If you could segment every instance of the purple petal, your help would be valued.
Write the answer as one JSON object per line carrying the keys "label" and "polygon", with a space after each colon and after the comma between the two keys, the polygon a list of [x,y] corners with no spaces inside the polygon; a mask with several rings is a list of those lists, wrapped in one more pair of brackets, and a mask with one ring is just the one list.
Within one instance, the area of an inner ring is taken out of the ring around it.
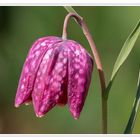
{"label": "purple petal", "polygon": [[92,59],[84,48],[80,46],[81,45],[73,41],[70,41],[66,43],[69,47],[68,60],[69,60],[68,69],[68,102],[70,111],[75,119],[78,119],[80,115],[80,113],[83,107],[87,94],[89,87],[90,84],[92,71],[93,63]]}
{"label": "purple petal", "polygon": [[23,68],[20,78],[18,87],[15,102],[15,106],[17,107],[22,104],[31,100],[31,93],[33,89],[34,83],[38,69],[42,59],[45,54],[46,51],[55,43],[60,41],[62,40],[57,37],[49,36],[51,37],[46,37],[38,39],[33,45],[30,50],[27,57],[25,62]]}
{"label": "purple petal", "polygon": [[43,59],[39,69],[37,75],[35,82],[35,84],[32,96],[34,108],[35,111],[37,116],[40,117],[41,117],[50,110],[57,104],[61,103],[62,104],[66,104],[67,100],[67,94],[66,96],[67,88],[67,51],[64,50],[62,44],[62,43],[55,45],[54,45],[53,49],[48,50],[45,55]]}

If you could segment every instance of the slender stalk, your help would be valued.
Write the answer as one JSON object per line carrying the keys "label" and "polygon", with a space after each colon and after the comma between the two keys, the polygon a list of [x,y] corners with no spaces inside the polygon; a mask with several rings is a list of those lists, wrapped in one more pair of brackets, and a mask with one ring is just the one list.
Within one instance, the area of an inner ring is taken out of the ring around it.
{"label": "slender stalk", "polygon": [[81,27],[85,36],[88,41],[92,51],[99,74],[100,79],[101,89],[102,95],[101,93],[102,99],[102,133],[106,134],[107,132],[107,99],[105,95],[105,91],[106,87],[104,73],[100,58],[99,54],[97,50],[94,42],[91,35],[85,22],[82,17],[74,13],[69,13],[65,18],[63,29],[63,32],[62,37],[64,40],[67,39],[67,30],[68,22],[71,17],[75,17],[74,18],[78,23]]}

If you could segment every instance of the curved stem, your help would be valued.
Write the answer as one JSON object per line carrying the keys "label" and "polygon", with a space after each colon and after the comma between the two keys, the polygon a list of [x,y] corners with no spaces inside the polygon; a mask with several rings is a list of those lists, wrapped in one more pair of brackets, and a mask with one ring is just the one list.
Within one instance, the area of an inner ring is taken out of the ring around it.
{"label": "curved stem", "polygon": [[99,54],[96,48],[95,44],[89,31],[87,26],[82,17],[74,13],[69,13],[65,18],[63,29],[62,39],[63,37],[63,39],[67,39],[67,30],[68,22],[70,18],[70,17],[74,17],[74,18],[78,23],[81,27],[85,36],[88,41],[92,51],[95,61],[98,71],[100,79],[101,90],[102,94],[101,93],[102,99],[102,131],[105,135],[107,132],[107,100],[105,96],[105,88],[106,90],[105,78],[102,65],[101,62]]}

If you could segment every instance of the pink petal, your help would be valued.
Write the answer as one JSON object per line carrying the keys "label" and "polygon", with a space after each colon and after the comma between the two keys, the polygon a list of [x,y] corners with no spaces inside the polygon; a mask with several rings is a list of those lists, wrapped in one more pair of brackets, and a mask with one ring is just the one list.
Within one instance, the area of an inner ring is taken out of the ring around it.
{"label": "pink petal", "polygon": [[86,98],[90,83],[91,79],[92,70],[93,64],[92,58],[90,57],[85,49],[80,46],[81,45],[73,41],[70,41],[66,43],[69,47],[68,60],[69,60],[68,69],[68,102],[70,111],[75,119],[78,119],[80,115],[80,113],[82,109]]}
{"label": "pink petal", "polygon": [[[63,50],[63,46],[61,46],[62,43],[58,44],[53,47],[53,50],[48,50],[45,55],[40,66],[39,70],[37,74],[37,77],[35,81],[35,84],[32,96],[34,107],[35,112],[38,117],[41,117],[50,110],[57,104],[66,104],[67,100],[67,77],[67,51],[65,51]],[[48,52],[52,52],[50,53],[48,55]]]}
{"label": "pink petal", "polygon": [[59,40],[62,40],[57,37],[44,37],[39,39],[34,43],[29,52],[25,62],[23,68],[20,78],[18,87],[16,95],[15,104],[16,108],[17,107],[25,102],[27,102],[31,100],[31,93],[33,89],[34,83],[39,66],[43,57],[48,49],[55,43],[61,41]]}

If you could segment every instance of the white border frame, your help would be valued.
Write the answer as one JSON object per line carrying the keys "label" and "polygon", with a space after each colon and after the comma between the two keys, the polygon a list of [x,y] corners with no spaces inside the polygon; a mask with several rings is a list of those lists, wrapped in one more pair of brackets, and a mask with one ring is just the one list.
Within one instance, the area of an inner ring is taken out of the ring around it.
{"label": "white border frame", "polygon": [[[0,0],[0,6],[140,6],[140,0],[132,0],[134,1],[126,0],[106,0],[108,1],[102,0],[93,0],[95,1],[91,0]],[[140,134],[132,134],[128,135],[120,134],[109,134],[105,135],[101,134],[0,134],[0,139],[3,140],[8,140],[6,139],[15,140],[19,140],[20,137],[20,140],[25,140],[25,136],[26,138],[26,140],[32,140],[30,139],[38,140],[39,137],[39,140],[46,140],[46,136],[48,140],[49,139],[55,139],[57,136],[57,140],[66,140],[66,136],[67,138],[67,140],[71,140],[71,137],[73,137],[73,139],[77,139],[77,136],[80,140],[84,140],[86,136],[86,138],[87,140],[91,140],[91,137],[97,137],[94,139],[112,140],[112,138],[116,140],[118,140],[118,136],[120,140],[124,140],[124,137],[127,137],[127,140],[130,139],[134,139],[134,137],[139,140]],[[57,2],[59,1],[59,3]]]}
{"label": "white border frame", "polygon": [[50,6],[140,6],[140,0],[0,0],[0,5],[3,6],[47,6],[45,5]]}

